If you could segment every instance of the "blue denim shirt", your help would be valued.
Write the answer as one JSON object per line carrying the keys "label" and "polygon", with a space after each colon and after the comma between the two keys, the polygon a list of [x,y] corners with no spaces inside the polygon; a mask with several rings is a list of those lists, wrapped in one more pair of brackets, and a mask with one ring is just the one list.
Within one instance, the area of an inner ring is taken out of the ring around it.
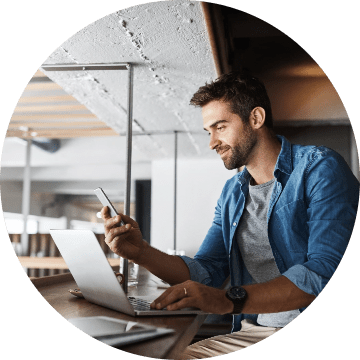
{"label": "blue denim shirt", "polygon": [[[347,246],[353,229],[359,198],[359,183],[341,156],[334,151],[325,147],[291,145],[284,137],[278,136],[282,146],[274,171],[275,182],[267,214],[269,240],[275,260],[281,274],[285,276],[304,292],[317,296],[328,282],[339,264]],[[199,250],[193,259],[185,256],[182,257],[190,270],[191,280],[215,287],[220,287],[230,274],[231,286],[251,284],[253,280],[245,267],[234,235],[243,212],[251,176],[245,167],[244,170],[227,181],[216,206],[214,220]],[[241,327],[240,321],[245,318],[251,318],[256,321],[257,315],[234,315],[233,331],[239,331]]]}

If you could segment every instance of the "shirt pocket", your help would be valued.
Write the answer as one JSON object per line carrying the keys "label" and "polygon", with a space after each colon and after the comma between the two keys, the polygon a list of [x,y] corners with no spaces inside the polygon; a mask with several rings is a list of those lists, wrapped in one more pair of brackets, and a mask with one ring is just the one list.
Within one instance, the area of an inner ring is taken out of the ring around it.
{"label": "shirt pocket", "polygon": [[296,253],[305,255],[307,254],[309,233],[307,210],[306,206],[303,200],[299,199],[285,205],[275,211],[275,220],[276,224],[275,228],[280,232],[276,235],[281,238],[288,251],[292,253]]}

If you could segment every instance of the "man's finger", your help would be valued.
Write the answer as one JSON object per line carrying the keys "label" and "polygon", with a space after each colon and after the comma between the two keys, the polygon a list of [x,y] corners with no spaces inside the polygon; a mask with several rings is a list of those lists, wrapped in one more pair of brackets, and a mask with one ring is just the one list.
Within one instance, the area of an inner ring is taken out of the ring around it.
{"label": "man's finger", "polygon": [[158,302],[162,301],[169,296],[171,296],[169,295],[175,291],[177,291],[177,289],[179,285],[175,285],[170,287],[162,293],[155,301],[156,302]]}
{"label": "man's finger", "polygon": [[157,299],[155,301],[155,306],[157,309],[161,309],[185,297],[184,289],[180,286],[178,285],[169,289]]}
{"label": "man's finger", "polygon": [[185,297],[178,301],[169,305],[166,307],[168,311],[178,310],[189,307],[194,307],[194,298],[189,297]]}
{"label": "man's finger", "polygon": [[151,303],[151,307],[154,308],[155,308],[158,303],[162,303],[160,302],[167,297],[169,293],[170,294],[173,291],[174,287],[171,287],[169,288],[165,291],[157,298]]}
{"label": "man's finger", "polygon": [[101,211],[101,216],[103,220],[106,220],[111,218],[109,210],[107,206],[104,206]]}
{"label": "man's finger", "polygon": [[134,228],[138,228],[138,226],[137,222],[130,217],[126,215],[122,214],[118,214],[122,217],[121,218],[125,224],[129,224]]}
{"label": "man's finger", "polygon": [[106,237],[105,238],[105,242],[109,247],[110,245],[113,241],[117,241],[121,239],[117,236],[113,237],[108,237],[110,236]]}
{"label": "man's finger", "polygon": [[126,224],[125,226],[115,227],[110,229],[107,236],[109,242],[113,241],[115,237],[125,233],[129,231],[132,228],[130,224]]}
{"label": "man's finger", "polygon": [[115,217],[111,218],[109,218],[106,222],[105,226],[108,228],[110,228],[120,224],[121,220],[122,220],[120,215],[116,215]]}

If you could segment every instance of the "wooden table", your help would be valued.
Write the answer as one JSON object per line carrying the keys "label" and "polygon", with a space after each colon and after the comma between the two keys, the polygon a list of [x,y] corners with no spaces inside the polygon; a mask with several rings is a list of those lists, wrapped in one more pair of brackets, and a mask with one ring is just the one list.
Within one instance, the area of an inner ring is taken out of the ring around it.
{"label": "wooden table", "polygon": [[[138,317],[134,318],[125,314],[93,304],[84,299],[76,298],[67,291],[77,287],[71,273],[64,274],[32,279],[33,284],[54,309],[66,318],[82,317],[89,316],[107,316],[130,321],[136,321],[140,323],[166,328],[174,329],[175,333],[167,335],[157,338],[122,347],[122,350],[138,355],[156,358],[176,359],[191,341],[207,316],[203,315],[169,316]],[[135,287],[129,287],[129,295],[144,295],[157,297],[165,290],[158,289],[159,279],[144,269],[140,267],[139,276],[139,285]]]}

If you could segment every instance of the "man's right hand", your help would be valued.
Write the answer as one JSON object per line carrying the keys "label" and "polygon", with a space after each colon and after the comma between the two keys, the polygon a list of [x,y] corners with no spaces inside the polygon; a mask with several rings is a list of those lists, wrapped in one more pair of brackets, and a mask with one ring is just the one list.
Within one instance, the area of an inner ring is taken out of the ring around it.
{"label": "man's right hand", "polygon": [[[114,217],[110,217],[109,209],[106,205],[101,211],[101,215],[104,221],[105,235],[105,242],[113,252],[124,258],[134,261],[135,263],[139,263],[140,257],[144,251],[147,244],[143,239],[138,224],[132,219],[126,215],[120,214]],[[126,225],[120,226],[121,219]]]}

